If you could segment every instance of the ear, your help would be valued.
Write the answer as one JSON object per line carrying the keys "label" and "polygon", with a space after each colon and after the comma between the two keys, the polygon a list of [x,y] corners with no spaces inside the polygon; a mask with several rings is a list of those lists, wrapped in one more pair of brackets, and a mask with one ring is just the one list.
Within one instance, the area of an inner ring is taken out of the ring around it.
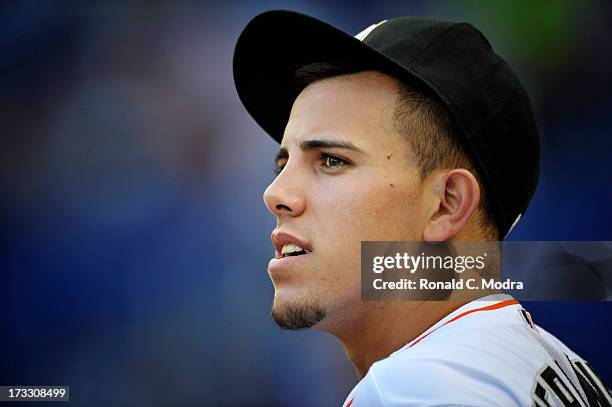
{"label": "ear", "polygon": [[472,173],[464,169],[454,169],[447,172],[439,173],[434,173],[436,178],[426,184],[433,189],[435,206],[423,232],[423,240],[430,242],[446,241],[456,236],[466,224],[479,205],[480,199],[480,188],[476,179]]}

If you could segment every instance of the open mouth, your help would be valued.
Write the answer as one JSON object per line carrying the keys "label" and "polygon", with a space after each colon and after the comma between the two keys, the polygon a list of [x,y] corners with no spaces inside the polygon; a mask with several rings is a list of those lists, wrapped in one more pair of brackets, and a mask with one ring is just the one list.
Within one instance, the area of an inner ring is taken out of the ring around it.
{"label": "open mouth", "polygon": [[283,246],[280,254],[280,258],[288,257],[293,256],[298,256],[310,253],[310,251],[294,244],[288,244]]}

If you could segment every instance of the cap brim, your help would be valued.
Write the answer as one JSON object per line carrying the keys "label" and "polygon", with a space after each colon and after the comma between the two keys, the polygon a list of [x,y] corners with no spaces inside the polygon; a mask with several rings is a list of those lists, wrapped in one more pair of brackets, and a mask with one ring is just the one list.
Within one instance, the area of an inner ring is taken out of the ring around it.
{"label": "cap brim", "polygon": [[295,84],[295,72],[297,68],[313,63],[322,62],[331,62],[340,63],[350,66],[360,66],[383,71],[401,78],[409,74],[413,80],[424,81],[416,75],[356,38],[320,20],[293,11],[275,10],[263,13],[253,18],[239,37],[235,50],[233,64],[234,79],[238,94],[246,109],[261,127],[271,136],[280,143],[294,101],[301,89]]}

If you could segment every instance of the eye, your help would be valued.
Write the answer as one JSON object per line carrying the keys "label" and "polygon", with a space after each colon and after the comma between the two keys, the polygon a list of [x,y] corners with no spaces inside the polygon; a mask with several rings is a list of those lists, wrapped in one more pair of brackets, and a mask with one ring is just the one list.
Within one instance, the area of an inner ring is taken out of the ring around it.
{"label": "eye", "polygon": [[277,176],[280,174],[283,169],[285,165],[285,163],[283,162],[276,162],[273,169],[273,173]]}
{"label": "eye", "polygon": [[324,161],[323,167],[330,171],[335,172],[341,171],[345,166],[349,164],[348,161],[336,156],[324,153],[323,152],[322,157]]}

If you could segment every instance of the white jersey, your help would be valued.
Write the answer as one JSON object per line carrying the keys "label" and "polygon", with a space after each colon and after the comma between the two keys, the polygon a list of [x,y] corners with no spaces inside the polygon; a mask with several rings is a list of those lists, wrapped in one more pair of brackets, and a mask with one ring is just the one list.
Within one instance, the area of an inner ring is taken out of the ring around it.
{"label": "white jersey", "polygon": [[343,407],[412,406],[606,406],[612,405],[611,394],[586,362],[552,335],[533,323],[530,316],[515,299],[506,295],[496,295],[471,302],[459,308],[438,322],[412,341],[386,358],[373,364],[366,375],[351,392],[344,403]]}

